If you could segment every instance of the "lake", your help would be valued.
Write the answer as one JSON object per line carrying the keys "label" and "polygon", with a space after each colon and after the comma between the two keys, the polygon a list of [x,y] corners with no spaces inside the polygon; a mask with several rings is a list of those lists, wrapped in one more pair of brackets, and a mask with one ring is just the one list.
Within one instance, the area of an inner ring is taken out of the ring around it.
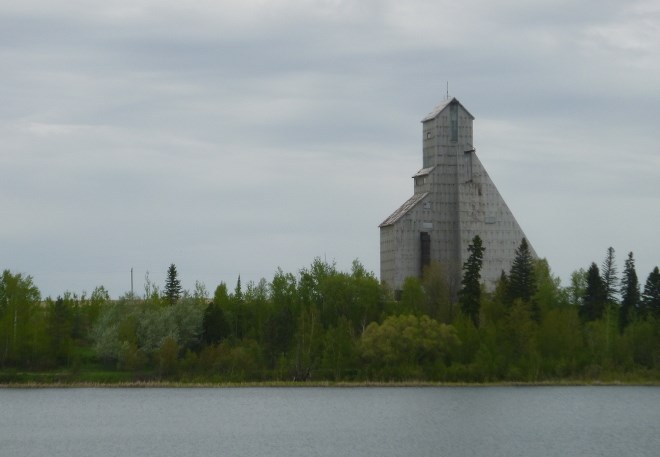
{"label": "lake", "polygon": [[660,456],[660,387],[591,387],[432,387],[410,388],[133,388],[0,389],[0,456],[14,457],[31,456],[103,457],[118,456],[407,456]]}

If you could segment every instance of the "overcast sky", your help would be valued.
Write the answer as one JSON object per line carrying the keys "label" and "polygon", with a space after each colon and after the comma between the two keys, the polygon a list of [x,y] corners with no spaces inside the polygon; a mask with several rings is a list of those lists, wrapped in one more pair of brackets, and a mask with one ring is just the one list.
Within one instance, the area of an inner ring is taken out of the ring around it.
{"label": "overcast sky", "polygon": [[142,293],[145,272],[162,288],[169,263],[176,263],[184,288],[192,289],[198,279],[212,292],[219,282],[271,280],[278,266],[293,274],[321,256],[346,271],[357,257],[369,271],[379,274],[379,223],[413,194],[412,176],[421,166],[421,119],[450,92],[475,116],[474,141],[481,160],[534,247],[566,285],[571,272],[602,261],[609,246],[614,247],[620,273],[628,252],[633,250],[641,283],[660,260],[660,1],[560,0],[485,0],[309,1],[0,0],[0,268],[31,275],[44,296],[88,292],[103,284],[114,298],[130,290],[130,271],[133,267],[136,292]]}

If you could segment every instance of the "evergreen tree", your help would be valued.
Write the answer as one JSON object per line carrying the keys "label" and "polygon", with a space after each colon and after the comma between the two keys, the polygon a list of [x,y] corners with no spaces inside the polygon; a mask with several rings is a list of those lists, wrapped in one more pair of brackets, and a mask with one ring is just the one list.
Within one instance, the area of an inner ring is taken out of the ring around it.
{"label": "evergreen tree", "polygon": [[604,284],[606,293],[606,300],[608,304],[617,304],[618,284],[619,280],[617,274],[617,270],[615,262],[615,251],[613,247],[609,247],[607,251],[606,257],[603,262],[601,268],[601,277]]}
{"label": "evergreen tree", "polygon": [[463,314],[469,317],[477,328],[479,325],[479,316],[481,293],[481,270],[483,263],[483,256],[485,248],[480,237],[476,234],[468,248],[469,256],[463,266],[463,270],[462,287],[459,293],[459,300]]}
{"label": "evergreen tree", "polygon": [[245,325],[244,318],[244,312],[243,305],[244,301],[240,276],[239,274],[233,295],[232,294],[229,301],[230,307],[230,312],[229,319],[233,335],[239,339],[243,337],[243,326]]}
{"label": "evergreen tree", "polygon": [[622,331],[628,324],[632,317],[632,313],[638,309],[640,302],[640,295],[639,284],[635,268],[633,253],[630,252],[625,263],[623,275],[621,282],[622,302],[621,300],[620,318],[619,322]]}
{"label": "evergreen tree", "polygon": [[172,263],[168,269],[167,273],[167,277],[165,285],[165,296],[170,305],[175,304],[179,299],[181,295],[182,288],[178,276],[176,266]]}
{"label": "evergreen tree", "polygon": [[219,303],[212,301],[207,307],[204,313],[202,328],[202,341],[207,345],[218,343],[228,336],[230,332],[230,326]]}
{"label": "evergreen tree", "polygon": [[597,265],[593,262],[587,272],[587,284],[583,299],[583,303],[580,309],[580,315],[584,321],[591,321],[599,319],[603,316],[607,299],[607,293],[605,284],[601,276]]}
{"label": "evergreen tree", "polygon": [[513,300],[520,299],[525,303],[529,304],[536,290],[536,281],[534,269],[534,259],[529,248],[527,241],[524,237],[520,245],[516,251],[516,255],[513,262],[509,275],[508,296],[510,302],[513,303]]}
{"label": "evergreen tree", "polygon": [[641,302],[644,315],[651,315],[657,318],[660,318],[660,271],[657,265],[649,275],[645,284],[644,291],[642,295]]}
{"label": "evergreen tree", "polygon": [[243,296],[240,276],[239,274],[235,288],[234,293],[232,298],[236,303],[238,305],[242,304],[243,300]]}

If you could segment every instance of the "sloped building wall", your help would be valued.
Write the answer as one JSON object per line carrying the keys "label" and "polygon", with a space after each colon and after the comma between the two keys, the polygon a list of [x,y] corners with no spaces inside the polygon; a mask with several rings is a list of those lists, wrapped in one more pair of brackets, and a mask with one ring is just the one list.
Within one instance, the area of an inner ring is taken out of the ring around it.
{"label": "sloped building wall", "polygon": [[419,238],[425,233],[430,242],[430,260],[440,262],[447,273],[450,288],[455,296],[460,286],[462,266],[468,256],[468,246],[477,233],[482,239],[485,248],[482,278],[488,288],[492,289],[503,271],[508,271],[524,234],[478,158],[473,145],[472,115],[454,97],[437,107],[423,119],[423,167],[414,177],[414,195],[381,224],[381,280],[397,291],[407,276],[421,276],[422,245]]}
{"label": "sloped building wall", "polygon": [[479,160],[475,152],[465,153],[463,164],[458,168],[462,181],[458,186],[459,192],[459,228],[461,235],[461,258],[463,262],[469,257],[468,247],[475,235],[480,235],[485,248],[482,272],[482,279],[489,290],[493,289],[503,270],[508,273],[515,255],[515,251],[525,235],[515,218]]}

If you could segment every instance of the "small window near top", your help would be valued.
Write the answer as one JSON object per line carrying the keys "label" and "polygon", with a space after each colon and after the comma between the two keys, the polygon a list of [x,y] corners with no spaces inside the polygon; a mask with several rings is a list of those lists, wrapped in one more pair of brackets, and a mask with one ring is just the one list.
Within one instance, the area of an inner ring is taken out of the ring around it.
{"label": "small window near top", "polygon": [[426,133],[426,138],[429,139],[431,138],[431,133],[432,132],[428,131]]}

